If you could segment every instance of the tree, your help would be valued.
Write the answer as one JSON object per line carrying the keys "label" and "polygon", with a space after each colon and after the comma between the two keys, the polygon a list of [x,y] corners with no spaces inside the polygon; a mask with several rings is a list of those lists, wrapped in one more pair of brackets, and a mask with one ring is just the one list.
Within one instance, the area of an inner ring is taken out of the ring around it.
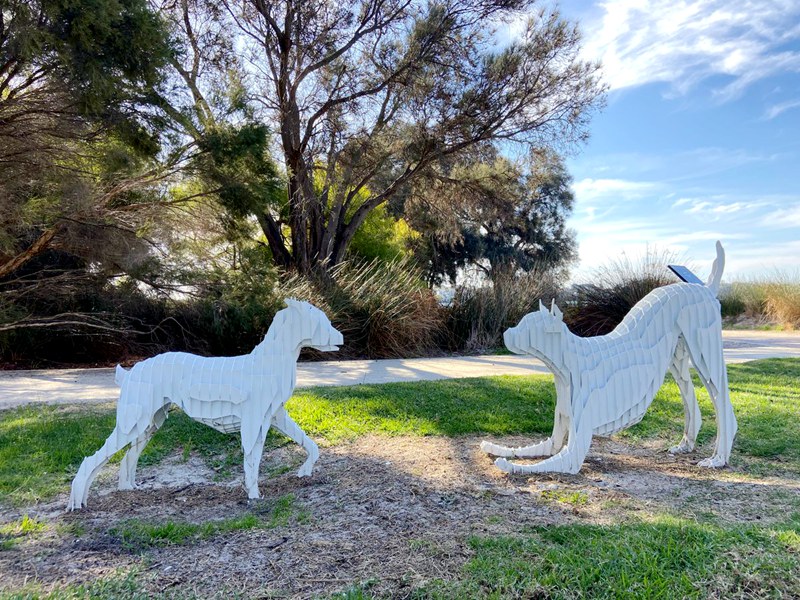
{"label": "tree", "polygon": [[[150,120],[137,101],[143,90],[155,85],[169,48],[159,20],[149,11],[145,0],[119,0],[113,3],[90,0],[3,0],[0,15],[0,215],[0,278],[6,277],[52,246],[69,225],[80,228],[92,222],[102,227],[111,227],[103,208],[118,207],[132,187],[130,179],[104,177],[91,155],[98,140],[123,144],[132,160],[156,154],[158,146],[148,127]],[[130,162],[122,170],[130,175]]]}
{"label": "tree", "polygon": [[[516,17],[532,6],[529,0],[447,0],[424,2],[409,0],[357,0],[348,3],[308,0],[222,2],[225,11],[183,2],[204,23],[215,20],[214,36],[234,36],[225,47],[241,49],[243,60],[241,82],[260,122],[274,125],[286,178],[285,202],[264,202],[252,212],[258,219],[277,265],[307,273],[322,265],[331,266],[341,261],[360,226],[376,208],[409,192],[415,181],[462,154],[491,147],[569,145],[584,138],[588,115],[601,101],[603,90],[596,77],[598,67],[578,59],[580,35],[555,12],[541,11],[528,20],[521,38],[498,50],[493,44],[491,26]],[[189,43],[197,57],[202,54],[195,43]],[[369,198],[354,206],[366,189]],[[191,78],[198,71],[181,67]]]}
{"label": "tree", "polygon": [[475,266],[493,281],[510,276],[519,271],[528,272],[534,269],[547,270],[568,265],[576,256],[574,235],[566,226],[566,221],[571,212],[574,198],[570,187],[571,179],[560,156],[551,151],[539,150],[531,153],[526,164],[518,165],[494,153],[470,159],[476,162],[457,163],[446,173],[436,172],[419,184],[406,205],[413,226],[423,234],[418,243],[420,253],[427,264],[428,280],[431,285],[440,283],[445,276],[454,283],[459,269],[469,265]]}

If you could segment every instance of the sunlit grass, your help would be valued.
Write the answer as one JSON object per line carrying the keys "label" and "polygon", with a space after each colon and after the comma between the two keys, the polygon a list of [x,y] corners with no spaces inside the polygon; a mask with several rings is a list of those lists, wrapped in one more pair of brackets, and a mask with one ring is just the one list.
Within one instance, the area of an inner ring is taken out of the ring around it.
{"label": "sunlit grass", "polygon": [[770,527],[746,526],[721,526],[665,517],[651,523],[629,523],[618,525],[570,525],[533,527],[514,537],[475,537],[469,540],[474,556],[467,562],[461,578],[435,582],[416,592],[416,598],[564,598],[630,599],[637,598],[790,598],[800,593],[800,560],[796,547],[800,521],[797,515],[783,525]]}
{"label": "sunlit grass", "polygon": [[[537,437],[547,435],[552,428],[555,394],[552,378],[545,375],[497,377],[300,390],[287,404],[288,411],[308,434],[338,444],[367,434],[455,436],[473,434],[501,435],[522,434]],[[33,406],[0,412],[0,500],[23,504],[48,498],[66,490],[83,457],[96,451],[114,426],[114,414],[110,409],[42,406]],[[800,473],[800,359],[771,359],[729,366],[731,395],[740,428],[734,448],[734,461],[740,456],[765,461],[780,459],[775,468],[787,473]],[[242,463],[238,435],[224,435],[175,411],[152,440],[141,459],[144,465],[180,451],[199,454],[220,471]],[[668,378],[642,422],[621,434],[629,439],[663,439],[665,445],[679,440],[683,427],[683,408],[677,386]],[[711,445],[715,432],[713,413],[707,394],[696,381],[697,393],[705,419],[699,438],[701,444]],[[272,437],[270,444],[285,443],[285,437]]]}

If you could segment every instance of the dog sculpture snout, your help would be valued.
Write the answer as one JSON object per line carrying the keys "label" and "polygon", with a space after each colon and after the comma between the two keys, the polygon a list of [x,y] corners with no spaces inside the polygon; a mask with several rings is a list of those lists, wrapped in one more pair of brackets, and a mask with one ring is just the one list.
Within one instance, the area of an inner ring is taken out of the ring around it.
{"label": "dog sculpture snout", "polygon": [[344,342],[343,335],[342,333],[332,326],[330,326],[327,332],[328,343],[326,343],[319,345],[311,345],[314,349],[325,352],[337,351]]}

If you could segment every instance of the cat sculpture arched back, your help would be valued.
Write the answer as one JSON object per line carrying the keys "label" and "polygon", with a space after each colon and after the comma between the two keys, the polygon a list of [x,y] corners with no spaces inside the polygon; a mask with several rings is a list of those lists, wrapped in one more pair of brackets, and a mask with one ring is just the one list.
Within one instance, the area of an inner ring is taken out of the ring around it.
{"label": "cat sculpture arched back", "polygon": [[259,498],[258,470],[268,430],[273,426],[305,449],[308,455],[297,476],[309,476],[319,455],[317,446],[288,415],[284,406],[294,390],[296,379],[296,362],[303,346],[323,351],[335,351],[343,342],[343,335],[333,327],[324,312],[309,303],[288,299],[286,308],[277,313],[263,341],[247,355],[209,358],[181,352],[167,352],[138,363],[129,371],[117,366],[116,381],[121,388],[116,417],[116,426],[101,448],[83,461],[73,481],[68,506],[70,510],[85,506],[90,486],[102,466],[118,451],[130,446],[120,465],[119,490],[133,489],[138,458],[151,437],[165,421],[169,407],[175,404],[192,418],[225,433],[240,432],[244,459],[244,475],[248,498]]}

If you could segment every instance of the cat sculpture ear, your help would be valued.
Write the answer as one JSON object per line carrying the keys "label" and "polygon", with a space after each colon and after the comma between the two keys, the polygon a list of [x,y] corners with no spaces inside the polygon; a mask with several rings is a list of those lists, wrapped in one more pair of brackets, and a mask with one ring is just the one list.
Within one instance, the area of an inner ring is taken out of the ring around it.
{"label": "cat sculpture ear", "polygon": [[546,324],[544,330],[549,333],[561,333],[563,330],[563,314],[560,309],[556,305],[554,299],[548,312],[553,318],[550,322]]}
{"label": "cat sculpture ear", "polygon": [[554,299],[553,298],[551,305],[551,311],[550,309],[551,314],[555,317],[560,321],[563,321],[563,314],[562,312],[556,304]]}

